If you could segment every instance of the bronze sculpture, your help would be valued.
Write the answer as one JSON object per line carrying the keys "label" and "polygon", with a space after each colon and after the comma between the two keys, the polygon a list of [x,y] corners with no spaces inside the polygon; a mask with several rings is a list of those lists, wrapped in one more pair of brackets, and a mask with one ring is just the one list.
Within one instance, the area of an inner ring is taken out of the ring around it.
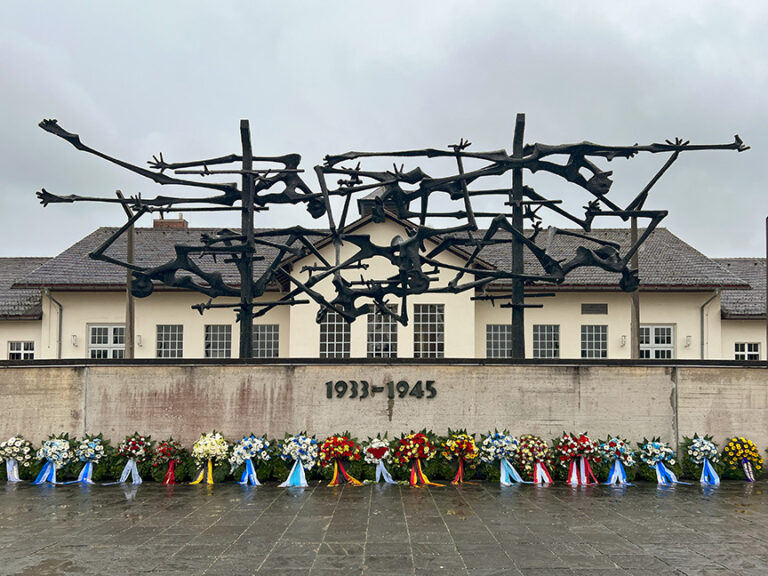
{"label": "bronze sculpture", "polygon": [[[562,283],[569,272],[586,265],[621,274],[620,286],[623,291],[638,290],[638,271],[629,267],[632,256],[665,216],[667,211],[643,209],[650,190],[684,150],[748,150],[737,134],[731,144],[694,145],[680,139],[647,145],[605,146],[588,142],[553,146],[543,144],[523,145],[524,115],[517,116],[512,155],[505,151],[469,152],[470,142],[463,140],[445,150],[429,149],[386,152],[354,152],[326,156],[323,164],[314,168],[320,191],[315,193],[301,176],[300,155],[253,156],[248,120],[240,120],[242,153],[192,162],[168,163],[161,154],[149,161],[150,170],[111,157],[82,143],[79,136],[62,129],[55,120],[44,120],[39,126],[82,150],[164,185],[200,188],[205,195],[112,198],[54,195],[43,189],[37,193],[42,205],[85,201],[117,203],[133,210],[128,222],[92,253],[90,257],[128,268],[133,274],[132,292],[137,298],[150,295],[155,282],[188,289],[211,296],[239,297],[237,304],[214,304],[212,300],[194,307],[201,313],[213,307],[235,307],[240,323],[240,358],[252,357],[252,320],[279,306],[316,302],[320,307],[318,322],[331,309],[350,322],[373,309],[408,324],[407,298],[415,294],[477,292],[473,299],[499,301],[512,310],[512,358],[524,358],[523,335],[524,308],[536,305],[525,303],[525,285]],[[107,248],[144,214],[182,207],[187,211],[240,211],[241,231],[223,230],[214,236],[203,235],[198,245],[176,245],[175,258],[157,267],[141,267],[107,255]],[[622,207],[608,198],[612,172],[601,170],[594,159],[630,158],[640,153],[670,153],[669,159],[627,206]],[[389,209],[404,223],[406,236],[395,236],[388,245],[376,245],[369,236],[346,230],[352,198],[375,189],[371,218],[374,223],[383,222]],[[560,201],[549,199],[523,183],[523,171],[550,173],[581,188],[591,196],[581,216],[559,207]],[[279,204],[303,205],[313,218],[327,218],[327,233],[297,226],[267,230],[254,230],[254,214]],[[589,235],[597,218],[647,219],[645,231],[623,254],[619,245]],[[406,171],[404,165],[386,171],[364,170],[361,163],[386,158],[401,160],[454,159],[456,171],[444,177],[431,177],[419,165]],[[221,256],[238,268],[240,284],[226,283],[220,273],[205,271],[194,260],[203,255]],[[347,279],[352,270],[366,270],[372,257],[385,258],[397,272],[384,278]],[[583,239],[572,258],[561,261],[547,251],[558,234]],[[481,265],[483,249],[498,245],[509,248],[511,263],[509,270]],[[550,210],[579,225],[581,233],[549,227],[542,246],[542,209]],[[293,286],[284,296],[272,301],[259,300],[278,274]],[[509,210],[474,210],[473,201],[504,197]],[[254,276],[253,261],[260,258],[260,246],[277,251],[262,274]],[[512,171],[512,187],[477,188],[485,179],[500,177]],[[289,264],[311,254],[320,262],[302,267],[308,278],[300,279]],[[449,250],[465,255],[462,265],[449,265],[437,257]],[[530,250],[543,271],[525,271],[523,249]],[[323,257],[315,244],[321,239],[334,245],[335,260]],[[328,278],[336,295],[328,300],[315,287]],[[241,177],[239,184],[211,182],[209,177],[233,174]],[[512,287],[507,293],[489,292],[493,282],[505,281]],[[441,271],[452,271],[453,278],[442,286],[434,281]],[[330,199],[341,198],[343,206],[338,222]],[[437,227],[429,223],[446,218],[456,220],[458,225]],[[356,248],[351,256],[341,259],[341,247],[346,244]],[[488,229],[480,229],[477,219],[491,219]],[[401,300],[398,313],[389,305],[392,298]],[[433,206],[453,202],[460,204],[445,210]],[[482,165],[467,171],[464,161]],[[238,168],[217,168],[239,162]],[[197,180],[176,177],[195,174]],[[266,168],[254,168],[254,163],[267,164]],[[338,176],[335,188],[328,181]]]}

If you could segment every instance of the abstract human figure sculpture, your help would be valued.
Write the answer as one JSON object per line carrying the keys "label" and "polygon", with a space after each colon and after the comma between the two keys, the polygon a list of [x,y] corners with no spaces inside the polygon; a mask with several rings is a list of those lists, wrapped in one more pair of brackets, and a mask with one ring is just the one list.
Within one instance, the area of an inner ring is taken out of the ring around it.
{"label": "abstract human figure sculpture", "polygon": [[[44,120],[39,126],[76,147],[163,185],[188,187],[190,193],[144,197],[115,198],[55,195],[43,189],[37,194],[42,204],[82,202],[119,203],[133,212],[128,221],[90,255],[94,258],[124,267],[133,272],[133,295],[148,297],[157,283],[194,290],[213,299],[222,296],[239,298],[236,304],[201,303],[194,307],[201,313],[215,307],[235,307],[240,323],[240,358],[252,357],[252,320],[279,306],[316,302],[320,307],[318,322],[331,310],[350,322],[374,310],[408,324],[407,297],[418,294],[475,291],[474,299],[498,301],[512,310],[512,358],[522,358],[524,308],[541,305],[525,304],[525,285],[562,283],[571,271],[588,265],[621,275],[620,286],[625,292],[638,289],[638,272],[630,266],[632,256],[664,217],[667,211],[643,209],[650,190],[682,152],[702,150],[748,150],[737,135],[730,144],[694,145],[680,139],[646,145],[606,146],[588,142],[561,145],[523,144],[524,115],[517,115],[512,151],[469,152],[470,142],[463,140],[445,150],[429,149],[383,152],[352,152],[326,156],[324,163],[314,168],[320,192],[314,192],[301,176],[300,155],[253,156],[248,120],[240,120],[242,153],[191,162],[167,163],[162,154],[152,158],[147,169],[116,159],[83,144],[79,136],[60,127],[56,120]],[[241,215],[241,231],[222,230],[215,235],[202,235],[198,244],[175,246],[175,257],[160,266],[139,266],[108,255],[108,248],[144,214],[181,207],[188,211],[238,211]],[[624,208],[608,198],[612,172],[602,170],[594,161],[633,157],[639,153],[670,154],[665,164]],[[375,244],[369,236],[346,229],[352,198],[375,190],[370,221],[381,224],[389,210],[402,221],[407,233],[393,237],[388,245]],[[571,212],[523,183],[523,171],[549,173],[579,187],[590,196],[583,215]],[[327,232],[295,226],[280,229],[254,230],[254,214],[280,204],[302,205],[314,219],[327,218]],[[646,219],[645,231],[624,253],[619,245],[590,235],[595,218]],[[421,167],[394,166],[391,171],[365,170],[360,164],[385,158],[403,161],[456,160],[456,170],[446,176],[432,177]],[[238,267],[240,284],[227,283],[220,271],[207,271],[195,261],[205,255],[222,258]],[[372,258],[386,259],[396,272],[383,278],[361,275],[359,280],[348,279],[353,270],[367,271]],[[541,209],[549,210],[575,223],[583,233],[549,227],[543,235]],[[508,247],[511,263],[510,268],[481,266],[484,249]],[[563,234],[582,240],[572,257],[564,260],[550,252],[554,240]],[[261,298],[278,275],[293,286],[284,296],[268,302]],[[512,173],[511,187],[482,188],[483,181]],[[253,263],[268,246],[271,260],[263,271],[255,275]],[[335,248],[335,260],[324,257],[315,245],[324,238]],[[446,263],[440,256],[448,250],[465,255],[460,265]],[[523,250],[533,254],[542,271],[525,270]],[[291,263],[310,254],[318,260],[294,273]],[[473,204],[487,205],[498,198],[505,199],[504,208],[475,210]],[[336,295],[329,299],[317,288],[328,279]],[[241,184],[210,181],[224,175],[239,175]],[[343,207],[338,220],[331,199],[342,199]],[[489,291],[500,280],[511,287],[508,291]],[[342,246],[352,245],[356,251],[342,259]],[[458,225],[438,227],[436,220],[455,220]],[[447,282],[435,281],[441,273],[453,274]],[[481,230],[477,220],[491,220],[487,229]],[[389,303],[392,299],[400,300],[399,312]],[[467,171],[464,162],[479,166]],[[327,181],[337,176],[336,188]],[[237,168],[218,168],[238,162]],[[177,176],[196,175],[195,181]]]}

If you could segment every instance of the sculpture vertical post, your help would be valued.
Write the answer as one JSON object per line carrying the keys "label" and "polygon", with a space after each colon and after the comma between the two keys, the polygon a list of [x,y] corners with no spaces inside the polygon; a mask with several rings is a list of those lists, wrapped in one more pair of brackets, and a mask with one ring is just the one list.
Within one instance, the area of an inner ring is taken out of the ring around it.
{"label": "sculpture vertical post", "polygon": [[[524,281],[519,278],[512,278],[512,326],[511,359],[523,359],[525,355],[524,330]],[[517,167],[513,170],[512,181],[512,227],[519,232],[524,233],[523,202],[523,170]],[[515,126],[512,158],[523,158],[524,131],[525,125],[525,114],[517,114]],[[523,243],[514,235],[511,241],[511,273],[516,274],[523,274],[524,270],[523,251]]]}
{"label": "sculpture vertical post", "polygon": [[254,248],[254,190],[252,168],[253,170],[253,157],[249,121],[241,118],[240,127],[243,155],[242,153],[242,162],[241,217],[241,233],[243,237],[241,258],[239,260],[239,268],[241,283],[240,314],[240,335],[239,358],[245,358],[253,357],[252,334],[253,312],[253,270]]}
{"label": "sculpture vertical post", "polygon": [[[640,359],[640,307],[639,290],[635,290],[631,292],[630,341],[630,355],[631,359]],[[634,246],[637,242],[638,237],[637,218],[633,216],[631,219],[630,240],[631,245]],[[630,266],[636,270],[639,268],[639,262],[638,251],[635,251],[630,260]]]}
{"label": "sculpture vertical post", "polygon": [[[127,267],[126,274],[126,311],[125,315],[124,352],[124,358],[132,360],[135,356],[135,313],[134,298],[132,292],[133,271]],[[127,231],[126,261],[129,265],[134,266],[135,227],[132,224]],[[133,211],[125,204],[121,204],[129,220],[133,217]],[[120,200],[124,200],[124,196],[120,190],[116,190],[116,195]]]}

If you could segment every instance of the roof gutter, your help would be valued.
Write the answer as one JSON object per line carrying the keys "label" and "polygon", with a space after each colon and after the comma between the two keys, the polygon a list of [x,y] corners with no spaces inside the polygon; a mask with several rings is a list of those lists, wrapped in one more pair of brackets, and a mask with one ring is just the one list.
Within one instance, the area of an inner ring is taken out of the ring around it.
{"label": "roof gutter", "polygon": [[55,299],[50,293],[49,289],[47,287],[43,289],[44,293],[48,299],[58,307],[58,322],[57,355],[57,359],[62,359],[62,342],[63,320],[63,308],[62,304]]}
{"label": "roof gutter", "polygon": [[700,337],[701,359],[703,360],[705,357],[705,308],[715,299],[719,296],[721,292],[721,288],[717,288],[712,296],[701,305],[700,310]]}

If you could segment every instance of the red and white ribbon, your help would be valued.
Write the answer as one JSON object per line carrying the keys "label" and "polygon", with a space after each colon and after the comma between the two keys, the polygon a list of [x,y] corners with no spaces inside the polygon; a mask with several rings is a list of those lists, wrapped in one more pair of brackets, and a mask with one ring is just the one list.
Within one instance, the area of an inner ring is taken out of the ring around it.
{"label": "red and white ribbon", "polygon": [[585,485],[596,484],[598,483],[594,475],[588,462],[584,456],[579,456],[571,461],[569,465],[568,479],[568,483],[572,485]]}
{"label": "red and white ribbon", "polygon": [[533,483],[536,484],[548,485],[553,483],[552,479],[550,474],[544,465],[541,461],[536,461],[533,472]]}

